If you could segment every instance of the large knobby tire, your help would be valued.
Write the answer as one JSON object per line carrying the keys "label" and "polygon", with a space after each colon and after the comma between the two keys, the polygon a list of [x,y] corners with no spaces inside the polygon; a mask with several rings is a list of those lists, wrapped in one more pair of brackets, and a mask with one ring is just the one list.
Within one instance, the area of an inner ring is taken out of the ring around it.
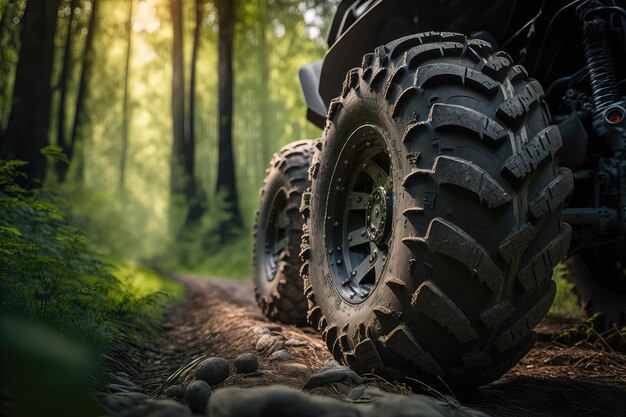
{"label": "large knobby tire", "polygon": [[590,249],[580,254],[575,255],[566,261],[566,278],[572,283],[584,309],[589,316],[598,315],[594,323],[600,331],[609,329],[615,326],[619,328],[626,326],[626,253],[625,248],[610,248]]}
{"label": "large knobby tire", "polygon": [[290,144],[282,148],[272,159],[261,191],[260,204],[256,217],[254,229],[253,270],[253,278],[257,302],[266,317],[273,321],[277,321],[287,324],[306,325],[307,303],[303,293],[303,285],[299,273],[302,263],[299,256],[301,235],[304,219],[300,211],[301,198],[303,193],[309,190],[310,184],[308,177],[308,171],[314,150],[313,142],[309,140],[301,140]]}
{"label": "large knobby tire", "polygon": [[454,386],[466,388],[493,381],[513,366],[528,352],[536,337],[532,330],[550,308],[556,291],[551,269],[567,255],[572,229],[560,221],[561,205],[573,188],[571,171],[558,168],[554,155],[561,146],[559,128],[550,125],[542,87],[504,52],[494,52],[488,43],[452,33],[425,33],[398,39],[364,56],[361,67],[348,72],[340,97],[331,101],[324,137],[311,166],[312,192],[303,196],[303,212],[308,218],[302,241],[304,290],[309,302],[308,321],[319,329],[335,358],[361,372],[374,372],[394,378],[409,376],[433,381],[438,376]]}

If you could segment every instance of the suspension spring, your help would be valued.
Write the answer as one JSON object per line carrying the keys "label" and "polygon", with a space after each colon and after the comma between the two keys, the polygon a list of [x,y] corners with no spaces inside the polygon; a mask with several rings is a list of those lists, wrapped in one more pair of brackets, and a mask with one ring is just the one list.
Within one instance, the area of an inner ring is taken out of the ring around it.
{"label": "suspension spring", "polygon": [[607,31],[605,21],[599,17],[595,17],[590,20],[585,21],[583,26],[584,38],[584,50],[589,72],[596,114],[619,100],[618,90],[613,62],[611,58]]}

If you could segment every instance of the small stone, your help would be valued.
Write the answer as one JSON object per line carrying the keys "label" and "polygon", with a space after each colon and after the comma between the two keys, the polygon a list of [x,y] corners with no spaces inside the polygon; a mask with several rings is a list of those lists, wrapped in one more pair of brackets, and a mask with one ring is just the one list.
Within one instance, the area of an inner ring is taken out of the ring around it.
{"label": "small stone", "polygon": [[193,417],[188,407],[171,400],[149,400],[143,404],[130,409],[120,415],[122,417]]}
{"label": "small stone", "polygon": [[283,349],[284,350],[279,350],[272,353],[270,357],[269,356],[270,361],[289,361],[294,359],[292,355],[287,351]]}
{"label": "small stone", "polygon": [[178,400],[182,400],[184,397],[186,390],[185,392],[185,388],[183,385],[177,384],[178,385],[173,385],[169,387],[165,390],[164,395],[168,398],[173,398]]}
{"label": "small stone", "polygon": [[252,353],[243,353],[236,358],[234,363],[236,368],[238,372],[245,373],[251,373],[256,371],[259,367],[259,363],[256,354]]}
{"label": "small stone", "polygon": [[265,334],[270,334],[270,330],[266,328],[259,326],[252,326],[248,331],[253,337],[258,338]]}
{"label": "small stone", "polygon": [[362,415],[351,405],[336,399],[318,396],[312,396],[295,389],[279,385],[272,386],[248,388],[228,387],[215,392],[208,404],[208,415],[212,417],[251,417],[284,416],[312,417],[323,416],[347,416],[354,417]]}
{"label": "small stone", "polygon": [[338,367],[319,372],[310,376],[303,389],[308,390],[325,385],[336,383],[347,383],[353,385],[359,385],[363,383],[363,379],[352,370],[346,367]]}
{"label": "small stone", "polygon": [[347,398],[353,401],[365,402],[369,402],[378,399],[383,398],[392,394],[390,394],[379,389],[375,387],[370,387],[363,385],[361,385],[354,388],[348,393]]}
{"label": "small stone", "polygon": [[273,344],[274,338],[270,333],[261,335],[256,344],[256,351],[261,352],[269,350]]}
{"label": "small stone", "polygon": [[195,373],[196,379],[204,381],[211,385],[221,384],[230,375],[230,365],[225,359],[218,357],[212,357],[202,361],[198,366]]}
{"label": "small stone", "polygon": [[200,380],[196,380],[188,386],[184,395],[184,401],[188,405],[192,412],[197,413],[203,413],[206,407],[207,401],[211,393],[211,389],[208,383],[204,381]]}
{"label": "small stone", "polygon": [[285,348],[285,344],[284,338],[280,336],[276,336],[269,334],[265,334],[261,336],[256,345],[256,350],[263,355],[268,355],[274,352]]}

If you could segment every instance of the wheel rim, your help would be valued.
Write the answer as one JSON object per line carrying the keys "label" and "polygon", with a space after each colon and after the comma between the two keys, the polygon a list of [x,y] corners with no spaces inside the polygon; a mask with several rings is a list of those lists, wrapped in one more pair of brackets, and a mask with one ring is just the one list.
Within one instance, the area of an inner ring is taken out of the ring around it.
{"label": "wheel rim", "polygon": [[392,166],[384,136],[373,125],[364,125],[355,130],[345,143],[341,151],[332,175],[325,210],[325,246],[329,265],[338,291],[345,300],[351,303],[360,303],[366,299],[380,280],[388,257],[393,209],[392,184]]}
{"label": "wheel rim", "polygon": [[285,189],[282,188],[275,193],[271,206],[269,218],[267,223],[265,237],[265,264],[266,279],[271,282],[275,277],[278,271],[278,267],[282,254],[288,247],[289,242],[288,231],[289,220],[287,214],[287,194]]}

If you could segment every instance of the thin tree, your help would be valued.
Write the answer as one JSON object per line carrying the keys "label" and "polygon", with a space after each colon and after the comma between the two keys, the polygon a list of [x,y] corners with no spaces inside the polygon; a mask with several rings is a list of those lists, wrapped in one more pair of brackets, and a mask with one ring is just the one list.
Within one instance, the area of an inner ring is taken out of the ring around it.
{"label": "thin tree", "polygon": [[[82,59],[82,66],[77,96],[73,122],[71,131],[68,156],[73,156],[73,151],[76,147],[79,135],[89,123],[89,114],[86,108],[86,96],[87,98],[90,79],[93,70],[94,54],[94,39],[96,31],[98,6],[99,0],[91,0],[91,13],[88,23],[84,49]],[[84,178],[84,154],[78,160],[77,178],[81,180]]]}
{"label": "thin tree", "polygon": [[258,26],[259,30],[258,39],[259,44],[257,50],[259,91],[258,104],[259,102],[260,131],[261,135],[260,138],[262,153],[262,167],[267,164],[273,152],[271,145],[274,141],[270,129],[272,125],[271,121],[269,85],[269,57],[266,31],[269,24],[269,15],[268,0],[258,0]]}
{"label": "thin tree", "polygon": [[[193,179],[193,161],[188,161],[186,149],[187,151],[189,139],[185,116],[185,95],[183,41],[183,23],[182,0],[170,0],[173,33],[172,56],[172,82],[171,105],[173,134],[171,164],[171,194],[173,202],[172,211],[176,211],[179,199],[186,196],[190,192],[189,185]],[[187,175],[190,168],[192,172],[191,176]]]}
{"label": "thin tree", "polygon": [[57,22],[57,16],[60,0],[29,0],[26,4],[21,41],[21,47],[17,65],[11,112],[4,140],[5,155],[11,158],[19,158],[30,163],[24,168],[28,178],[25,183],[31,186],[44,180],[47,166],[46,158],[40,150],[48,144],[48,132],[50,121],[51,93],[50,89],[54,52],[54,40]]}
{"label": "thin tree", "polygon": [[242,220],[239,205],[236,183],[232,135],[233,97],[233,47],[236,4],[236,0],[216,0],[218,19],[218,109],[219,116],[218,137],[218,146],[219,158],[216,191],[223,196],[228,206],[230,219],[220,224],[220,237],[223,242],[231,238],[233,230],[242,227]]}
{"label": "thin tree", "polygon": [[12,13],[9,13],[15,10],[15,6],[16,0],[8,0],[1,12],[0,19],[0,42],[2,42],[4,37],[5,32],[8,26],[8,22],[12,17]]}
{"label": "thin tree", "polygon": [[17,25],[12,25],[11,21],[13,20],[18,12],[18,5],[16,0],[9,0],[5,5],[0,18],[0,74],[4,74],[0,79],[0,141],[2,141],[2,135],[8,121],[8,112],[4,110],[10,108],[9,92],[9,74],[12,68],[13,64],[8,58],[9,52],[18,48],[18,37],[12,32],[18,32]]}
{"label": "thin tree", "polygon": [[127,158],[129,127],[129,89],[130,67],[132,48],[132,25],[134,0],[130,0],[127,24],[127,47],[125,61],[123,93],[122,116],[121,148],[120,157],[119,191],[122,197],[125,195],[125,182]]}
{"label": "thin tree", "polygon": [[[72,66],[72,42],[73,36],[72,23],[74,19],[75,11],[79,6],[79,0],[71,0],[70,5],[70,14],[68,18],[66,38],[63,52],[61,72],[59,82],[60,97],[57,112],[57,144],[61,149],[63,153],[71,159],[72,155],[72,149],[68,140],[66,128],[67,119],[66,114],[68,86],[68,82],[71,78]],[[69,166],[61,161],[57,161],[55,167],[59,181],[64,181]]]}
{"label": "thin tree", "polygon": [[196,133],[196,91],[197,65],[200,42],[200,38],[202,23],[202,12],[204,0],[195,0],[195,23],[193,35],[188,104],[188,111],[186,115],[186,132],[185,141],[183,145],[182,155],[184,172],[187,179],[185,186],[185,193],[189,205],[182,232],[186,232],[189,228],[194,228],[196,224],[201,218],[206,210],[205,196],[198,184],[195,174],[195,155]]}

